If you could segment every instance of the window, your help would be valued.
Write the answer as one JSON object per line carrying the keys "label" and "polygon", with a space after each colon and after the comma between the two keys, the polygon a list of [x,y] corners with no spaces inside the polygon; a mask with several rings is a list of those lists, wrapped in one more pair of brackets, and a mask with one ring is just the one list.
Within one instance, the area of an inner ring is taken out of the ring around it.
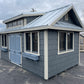
{"label": "window", "polygon": [[31,46],[30,41],[30,33],[26,33],[26,50],[29,51],[30,51],[30,44]]}
{"label": "window", "polygon": [[18,20],[17,23],[18,25],[22,25],[22,20]]}
{"label": "window", "polygon": [[62,32],[60,34],[60,51],[62,51],[66,50],[66,33]]}
{"label": "window", "polygon": [[73,49],[73,33],[67,33],[67,45],[68,49]]}
{"label": "window", "polygon": [[59,43],[58,47],[59,45],[58,52],[58,53],[65,52],[69,52],[67,51],[73,50],[74,43],[73,45],[74,41],[73,40],[73,33],[71,32],[61,32],[57,33],[60,35],[58,35],[59,37],[58,36],[59,40],[58,43],[59,41],[58,45]]}
{"label": "window", "polygon": [[7,47],[7,36],[8,35],[4,34],[2,36],[2,47]]}
{"label": "window", "polygon": [[31,18],[31,16],[27,18],[27,25],[29,23],[38,17],[40,16],[32,16]]}
{"label": "window", "polygon": [[38,52],[38,34],[39,33],[35,32],[33,33],[32,34],[32,51],[37,52]]}
{"label": "window", "polygon": [[29,33],[25,33],[25,43],[26,41],[25,50],[26,52],[35,53],[37,53],[35,54],[39,53],[39,45],[38,47],[39,43],[38,41],[39,37],[39,32],[27,32]]}

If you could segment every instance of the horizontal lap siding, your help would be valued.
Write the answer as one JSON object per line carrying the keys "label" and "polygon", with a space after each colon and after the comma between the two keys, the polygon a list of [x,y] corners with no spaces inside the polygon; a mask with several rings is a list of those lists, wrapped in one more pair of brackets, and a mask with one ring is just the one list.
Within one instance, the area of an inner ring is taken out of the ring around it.
{"label": "horizontal lap siding", "polygon": [[58,31],[53,30],[49,30],[48,33],[48,47],[49,45],[48,50],[48,56],[49,54],[48,61],[48,70],[49,68],[48,74],[49,72],[48,76],[50,77],[55,75],[73,66],[77,64],[78,64],[79,49],[79,33],[74,32],[74,52],[70,52],[63,54],[58,55],[57,52],[58,54]]}
{"label": "horizontal lap siding", "polygon": [[[3,59],[9,61],[9,53],[7,52],[1,51],[1,59]],[[7,48],[8,46],[8,34],[7,36]],[[1,40],[0,38],[0,42],[1,44]],[[1,34],[0,37],[1,39]],[[0,45],[0,47],[1,47],[1,46]]]}
{"label": "horizontal lap siding", "polygon": [[[22,66],[23,68],[32,72],[42,77],[44,77],[44,31],[39,31],[39,38],[40,44],[39,42],[40,50],[40,60],[38,61],[33,61],[24,57],[22,57]],[[22,50],[24,53],[24,34],[22,34]]]}

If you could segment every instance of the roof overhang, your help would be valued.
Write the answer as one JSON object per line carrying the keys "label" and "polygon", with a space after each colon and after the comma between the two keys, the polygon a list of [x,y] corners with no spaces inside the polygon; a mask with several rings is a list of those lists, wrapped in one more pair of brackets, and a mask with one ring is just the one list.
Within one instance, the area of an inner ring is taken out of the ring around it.
{"label": "roof overhang", "polygon": [[37,16],[45,14],[43,13],[39,13],[37,14],[21,14],[16,16],[3,21],[3,23],[7,23],[12,21],[15,20],[25,17],[32,16]]}
{"label": "roof overhang", "polygon": [[61,27],[49,26],[39,26],[41,27],[28,28],[17,30],[10,31],[6,31],[0,32],[0,34],[9,33],[15,33],[22,32],[33,31],[46,30],[51,29],[55,30],[68,31],[72,31],[81,32],[83,30],[81,29],[82,30],[78,29],[65,28]]}

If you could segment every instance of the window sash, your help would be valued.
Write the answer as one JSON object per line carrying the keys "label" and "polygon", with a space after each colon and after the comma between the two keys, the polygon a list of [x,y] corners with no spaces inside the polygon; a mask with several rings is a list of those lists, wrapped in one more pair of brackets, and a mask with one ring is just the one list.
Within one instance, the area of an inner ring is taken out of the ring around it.
{"label": "window sash", "polygon": [[[38,47],[39,43],[39,32],[27,32],[29,33],[25,33],[25,48],[24,48],[26,52],[37,54],[39,54],[39,45]],[[27,40],[26,35],[29,34],[30,36],[30,42],[29,40],[30,44],[30,50],[27,50],[27,46],[29,45],[27,45],[28,41],[26,44],[26,38]]]}
{"label": "window sash", "polygon": [[31,40],[30,37],[30,33],[26,33],[26,51],[30,51],[31,42],[29,41]]}
{"label": "window sash", "polygon": [[66,33],[62,32],[59,34],[59,35],[60,40],[59,38],[60,42],[59,40],[60,44],[60,51],[65,51],[66,49]]}
{"label": "window sash", "polygon": [[[59,47],[58,51],[61,52],[66,52],[70,50],[73,50],[74,46],[74,41],[73,34],[74,36],[73,32],[59,32],[59,36],[58,39],[59,37],[58,41],[59,39],[58,43],[59,41],[58,45],[59,43]],[[66,49],[64,48],[65,49],[60,49],[60,39],[62,39],[61,36],[63,36],[62,34],[60,37],[60,33],[61,34],[64,33],[66,34],[65,39],[65,41],[66,45],[65,43]],[[68,33],[72,34],[72,40],[68,37]],[[71,42],[71,47],[70,44],[70,40]]]}
{"label": "window sash", "polygon": [[38,33],[37,32],[33,32],[32,35],[32,51],[34,52],[38,52]]}
{"label": "window sash", "polygon": [[67,49],[73,49],[73,33],[67,33]]}

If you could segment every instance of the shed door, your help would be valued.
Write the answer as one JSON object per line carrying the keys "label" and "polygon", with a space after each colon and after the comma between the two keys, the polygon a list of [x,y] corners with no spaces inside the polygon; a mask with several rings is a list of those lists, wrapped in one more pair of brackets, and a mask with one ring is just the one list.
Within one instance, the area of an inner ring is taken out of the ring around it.
{"label": "shed door", "polygon": [[22,59],[21,54],[21,38],[19,34],[13,34],[9,36],[9,48],[10,52],[9,53],[10,60],[11,62],[16,64],[19,65],[21,64],[21,57]]}

